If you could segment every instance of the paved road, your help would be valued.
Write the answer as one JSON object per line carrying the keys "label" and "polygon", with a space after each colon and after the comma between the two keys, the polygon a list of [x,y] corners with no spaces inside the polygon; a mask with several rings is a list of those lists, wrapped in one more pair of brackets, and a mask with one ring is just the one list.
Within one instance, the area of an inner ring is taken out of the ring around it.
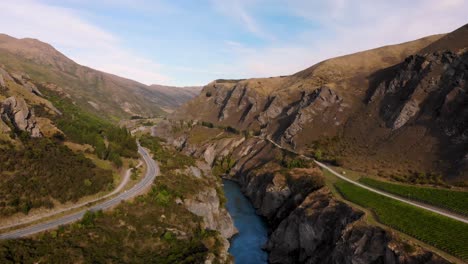
{"label": "paved road", "polygon": [[119,204],[122,200],[128,200],[138,195],[145,189],[151,185],[155,178],[160,172],[159,167],[154,160],[153,160],[145,149],[138,145],[138,151],[147,165],[147,169],[144,179],[130,189],[120,194],[113,198],[91,207],[72,214],[68,215],[42,223],[9,232],[8,233],[0,234],[0,239],[10,239],[23,237],[51,229],[80,220],[88,210],[93,211],[104,210]]}
{"label": "paved road", "polygon": [[335,171],[331,168],[324,164],[312,158],[283,147],[278,144],[269,138],[265,139],[277,147],[296,154],[303,158],[307,159],[312,160],[319,166],[324,169],[330,172],[341,179],[360,187],[370,191],[407,204],[430,211],[434,213],[448,217],[454,220],[462,222],[468,224],[468,218],[464,217],[465,216],[458,215],[436,207],[421,203],[406,199],[371,187],[367,186],[355,181],[350,179],[343,175]]}

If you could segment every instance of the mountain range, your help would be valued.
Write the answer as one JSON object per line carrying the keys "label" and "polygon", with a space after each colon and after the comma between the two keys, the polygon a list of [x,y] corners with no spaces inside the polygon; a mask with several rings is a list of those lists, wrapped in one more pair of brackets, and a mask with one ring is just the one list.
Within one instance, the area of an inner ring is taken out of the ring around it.
{"label": "mountain range", "polygon": [[140,116],[149,117],[164,114],[171,111],[189,99],[196,95],[197,87],[191,87],[183,88],[158,85],[148,86],[141,83],[80,65],[65,56],[50,45],[35,39],[26,38],[22,39],[14,38],[0,33],[0,63],[7,71],[24,75],[53,89],[59,90],[67,95],[80,106],[90,111],[96,112],[103,116],[115,121],[132,116]]}

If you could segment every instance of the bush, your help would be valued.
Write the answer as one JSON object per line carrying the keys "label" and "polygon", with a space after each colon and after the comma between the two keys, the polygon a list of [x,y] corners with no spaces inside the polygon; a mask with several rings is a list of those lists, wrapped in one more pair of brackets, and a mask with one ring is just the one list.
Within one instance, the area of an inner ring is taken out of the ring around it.
{"label": "bush", "polygon": [[306,168],[310,167],[310,162],[304,159],[296,157],[293,158],[289,156],[284,156],[283,159],[281,163],[283,167],[290,169],[295,168]]}
{"label": "bush", "polygon": [[201,125],[202,123],[202,127],[203,126],[210,128],[214,128],[214,127],[213,123],[209,122],[202,121]]}
{"label": "bush", "polygon": [[314,158],[317,160],[321,161],[323,157],[322,152],[320,149],[316,149],[318,150],[315,150],[314,154]]}
{"label": "bush", "polygon": [[240,134],[239,130],[237,130],[237,129],[230,126],[229,126],[225,128],[225,131],[231,133],[236,134]]}

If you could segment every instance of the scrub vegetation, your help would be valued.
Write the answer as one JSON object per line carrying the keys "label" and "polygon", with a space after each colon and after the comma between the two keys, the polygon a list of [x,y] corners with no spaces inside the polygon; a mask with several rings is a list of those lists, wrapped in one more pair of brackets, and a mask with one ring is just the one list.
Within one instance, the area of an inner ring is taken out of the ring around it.
{"label": "scrub vegetation", "polygon": [[90,160],[80,153],[75,153],[67,147],[56,141],[44,138],[33,138],[23,137],[22,146],[16,146],[8,142],[1,142],[0,155],[0,215],[5,216],[19,212],[28,213],[32,208],[45,207],[53,207],[53,199],[60,202],[75,201],[84,196],[94,194],[102,190],[111,189],[113,182],[112,171],[99,168]]}

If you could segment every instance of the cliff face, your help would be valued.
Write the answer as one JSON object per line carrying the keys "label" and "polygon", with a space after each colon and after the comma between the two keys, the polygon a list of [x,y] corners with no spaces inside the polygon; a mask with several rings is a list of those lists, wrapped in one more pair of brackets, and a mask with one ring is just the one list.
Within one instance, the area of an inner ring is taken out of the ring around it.
{"label": "cliff face", "polygon": [[285,146],[293,148],[300,152],[311,154],[319,148],[331,159],[338,160],[350,168],[376,174],[404,176],[416,172],[442,174],[447,181],[464,181],[468,179],[467,126],[467,89],[468,24],[458,30],[443,36],[435,36],[415,41],[358,53],[325,61],[301,72],[290,76],[242,80],[218,80],[204,87],[200,95],[174,113],[172,117],[176,119],[203,121],[247,131],[252,134],[266,136]]}

